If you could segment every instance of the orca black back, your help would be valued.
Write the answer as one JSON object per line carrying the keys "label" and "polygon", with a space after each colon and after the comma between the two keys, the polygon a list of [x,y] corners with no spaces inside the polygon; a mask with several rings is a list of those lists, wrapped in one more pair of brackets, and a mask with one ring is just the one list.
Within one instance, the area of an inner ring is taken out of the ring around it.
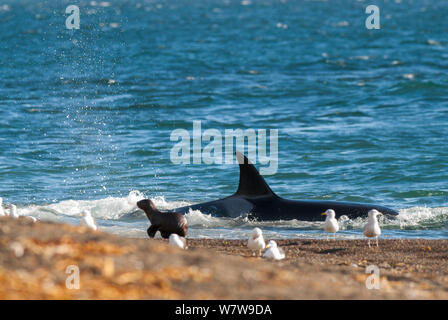
{"label": "orca black back", "polygon": [[211,214],[215,216],[236,218],[245,215],[258,220],[293,220],[314,221],[321,220],[321,214],[328,209],[335,210],[337,218],[344,215],[350,218],[366,217],[369,210],[375,209],[386,215],[394,216],[399,215],[397,211],[383,206],[371,204],[317,200],[293,200],[283,199],[274,193],[255,167],[243,154],[236,152],[236,156],[239,164],[240,173],[238,190],[232,195],[222,199],[174,209],[177,212],[186,213],[192,210],[199,210],[204,214]]}

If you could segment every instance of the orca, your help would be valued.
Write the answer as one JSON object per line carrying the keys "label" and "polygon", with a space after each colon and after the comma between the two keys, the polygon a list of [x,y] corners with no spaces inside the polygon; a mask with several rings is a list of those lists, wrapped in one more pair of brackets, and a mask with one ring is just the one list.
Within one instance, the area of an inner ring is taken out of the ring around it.
{"label": "orca", "polygon": [[336,213],[337,218],[344,215],[351,219],[359,217],[367,217],[367,213],[372,209],[376,209],[386,215],[393,216],[397,216],[398,212],[392,209],[378,205],[358,203],[331,201],[309,200],[288,200],[280,197],[274,193],[252,163],[242,153],[236,152],[240,170],[239,186],[236,192],[231,196],[218,200],[177,208],[172,210],[183,214],[187,213],[191,210],[199,210],[204,214],[209,214],[219,217],[227,217],[234,218],[247,215],[248,217],[260,221],[288,220],[317,221],[321,220],[321,214],[328,209],[333,209]]}

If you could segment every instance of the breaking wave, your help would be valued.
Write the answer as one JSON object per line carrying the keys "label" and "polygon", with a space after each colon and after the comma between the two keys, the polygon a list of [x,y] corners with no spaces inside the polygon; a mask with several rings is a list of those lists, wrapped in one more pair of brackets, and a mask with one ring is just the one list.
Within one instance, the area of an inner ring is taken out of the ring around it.
{"label": "breaking wave", "polygon": [[[135,206],[138,201],[146,197],[141,191],[131,191],[126,197],[109,197],[97,200],[67,200],[51,204],[19,206],[18,211],[19,215],[32,216],[42,220],[79,224],[79,213],[83,210],[89,209],[102,230],[130,237],[146,237],[146,232],[149,222],[143,212]],[[198,210],[190,210],[186,215],[189,225],[189,236],[196,238],[224,238],[245,239],[251,228],[260,227],[270,238],[320,238],[325,237],[322,230],[324,220],[312,222],[296,220],[257,221],[246,216],[235,218],[222,218],[203,213]],[[391,238],[396,237],[401,238],[405,237],[440,238],[447,236],[448,216],[448,207],[431,208],[427,207],[412,207],[399,210],[399,215],[395,217],[380,217],[380,224],[383,230],[383,236]],[[362,237],[362,229],[368,218],[360,218],[352,219],[342,216],[339,220],[341,228],[337,238],[344,239]],[[163,195],[150,198],[160,210],[168,210],[193,204],[187,201],[167,201]]]}

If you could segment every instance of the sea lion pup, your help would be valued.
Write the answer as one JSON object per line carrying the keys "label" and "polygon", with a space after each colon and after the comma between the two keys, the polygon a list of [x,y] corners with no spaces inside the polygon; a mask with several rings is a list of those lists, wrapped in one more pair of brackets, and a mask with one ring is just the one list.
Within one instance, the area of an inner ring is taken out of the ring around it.
{"label": "sea lion pup", "polygon": [[182,214],[175,212],[162,212],[157,209],[152,201],[148,199],[145,199],[137,202],[137,206],[145,212],[151,224],[147,231],[150,238],[154,238],[157,231],[160,231],[162,238],[168,239],[171,233],[177,234],[182,237],[186,236],[188,228],[187,220]]}

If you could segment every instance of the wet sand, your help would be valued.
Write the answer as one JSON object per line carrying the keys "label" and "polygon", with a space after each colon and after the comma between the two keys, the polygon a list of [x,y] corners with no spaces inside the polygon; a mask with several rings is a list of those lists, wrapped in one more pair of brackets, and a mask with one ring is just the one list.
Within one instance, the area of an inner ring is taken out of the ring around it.
{"label": "wet sand", "polygon": [[[276,241],[286,254],[286,259],[279,261],[267,261],[246,248],[246,241],[234,240],[188,239],[188,251],[169,247],[166,240],[131,239],[100,232],[95,232],[83,227],[44,222],[33,223],[24,219],[0,218],[0,299],[448,299],[448,240],[380,240],[379,247],[368,248],[366,240],[316,240],[296,239]],[[379,279],[380,289],[366,289],[366,268],[369,264],[379,267]],[[80,289],[67,288],[67,284],[72,285],[73,268],[66,274],[69,265],[79,268]]]}

